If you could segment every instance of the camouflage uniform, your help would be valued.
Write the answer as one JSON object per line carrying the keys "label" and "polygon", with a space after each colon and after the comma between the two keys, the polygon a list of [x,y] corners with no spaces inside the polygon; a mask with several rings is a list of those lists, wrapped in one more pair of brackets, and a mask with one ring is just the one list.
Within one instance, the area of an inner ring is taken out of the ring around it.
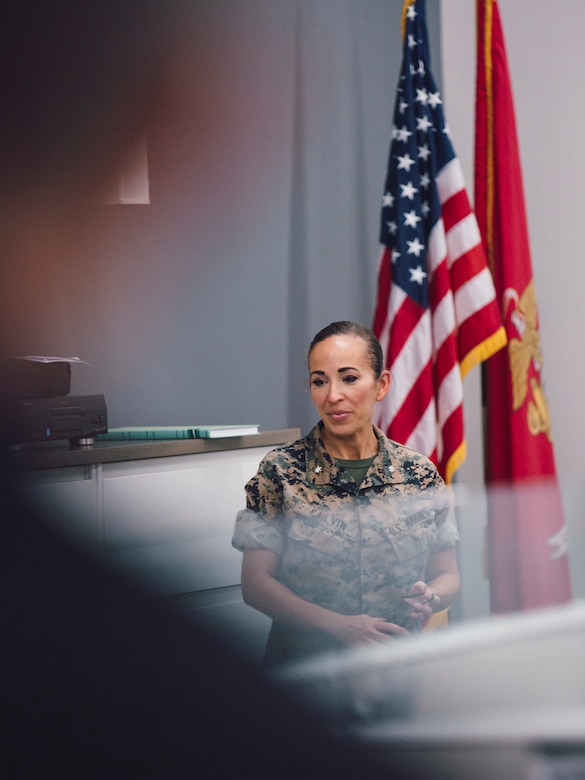
{"label": "camouflage uniform", "polygon": [[[304,438],[272,451],[262,460],[257,473],[246,485],[247,508],[238,512],[232,544],[238,549],[259,548],[271,550],[279,556],[277,579],[303,599],[342,614],[355,615],[365,613],[407,626],[409,605],[402,597],[417,580],[424,579],[429,553],[454,547],[458,534],[448,492],[434,465],[424,456],[389,439],[375,428],[379,450],[359,487],[348,472],[336,464],[323,446],[320,423]],[[267,662],[279,663],[338,646],[335,640],[322,632],[302,631],[274,623],[267,647]]]}

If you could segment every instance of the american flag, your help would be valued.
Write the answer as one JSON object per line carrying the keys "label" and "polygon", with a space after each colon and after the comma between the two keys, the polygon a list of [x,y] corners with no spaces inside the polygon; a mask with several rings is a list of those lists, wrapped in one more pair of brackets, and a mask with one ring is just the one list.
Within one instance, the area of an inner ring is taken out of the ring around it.
{"label": "american flag", "polygon": [[495,298],[495,291],[476,220],[465,189],[461,168],[455,155],[444,116],[442,100],[430,70],[424,0],[405,2],[403,59],[396,99],[386,182],[382,205],[380,238],[382,249],[378,272],[378,286],[373,328],[384,349],[385,361],[394,381],[389,393],[378,408],[376,422],[389,437],[430,457],[448,483],[465,457],[462,380],[466,372],[504,346],[507,340]]}

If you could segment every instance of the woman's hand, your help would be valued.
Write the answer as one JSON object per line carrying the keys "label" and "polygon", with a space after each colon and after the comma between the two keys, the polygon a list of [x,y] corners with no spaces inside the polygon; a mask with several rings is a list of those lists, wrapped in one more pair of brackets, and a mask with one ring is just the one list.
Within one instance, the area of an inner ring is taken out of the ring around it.
{"label": "woman's hand", "polygon": [[326,622],[323,628],[344,645],[356,645],[387,642],[391,637],[408,635],[410,631],[398,625],[381,618],[377,618],[364,614],[353,616],[348,616],[335,613],[331,613],[331,620]]}
{"label": "woman's hand", "polygon": [[440,600],[437,594],[423,581],[421,580],[414,583],[407,594],[403,597],[411,606],[410,618],[415,620],[422,621],[426,620],[435,611],[439,604]]}

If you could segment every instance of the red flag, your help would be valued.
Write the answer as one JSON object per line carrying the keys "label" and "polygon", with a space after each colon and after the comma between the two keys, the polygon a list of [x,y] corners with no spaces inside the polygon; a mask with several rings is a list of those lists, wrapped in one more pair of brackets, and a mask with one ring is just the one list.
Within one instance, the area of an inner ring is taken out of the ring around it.
{"label": "red flag", "polygon": [[447,483],[465,458],[462,379],[471,368],[505,345],[506,338],[478,226],[467,196],[461,170],[446,127],[440,94],[431,73],[424,0],[406,0],[403,13],[404,37],[402,68],[397,92],[385,190],[382,206],[380,240],[382,245],[373,329],[384,348],[386,367],[392,372],[393,386],[378,409],[376,422],[388,436],[432,458]]}
{"label": "red flag", "polygon": [[541,380],[542,362],[537,303],[532,269],[513,101],[504,40],[497,2],[493,0],[477,0],[477,62],[475,162],[475,207],[502,311],[508,338],[508,347],[490,359],[484,367],[484,394],[486,429],[486,481],[489,487],[488,551],[492,610],[498,613],[562,603],[571,599],[571,593],[562,502],[556,476],[549,412]]}

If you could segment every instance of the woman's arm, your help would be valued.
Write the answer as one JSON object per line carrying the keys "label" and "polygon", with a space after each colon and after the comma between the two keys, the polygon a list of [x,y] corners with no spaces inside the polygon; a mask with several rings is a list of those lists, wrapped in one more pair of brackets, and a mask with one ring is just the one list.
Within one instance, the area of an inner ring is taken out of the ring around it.
{"label": "woman's arm", "polygon": [[427,564],[425,576],[425,581],[417,581],[411,588],[407,597],[412,598],[413,612],[410,616],[419,619],[425,619],[433,613],[444,609],[450,606],[460,587],[460,578],[456,556],[456,547],[441,551],[432,553]]}
{"label": "woman's arm", "polygon": [[453,547],[443,551],[432,553],[427,564],[426,575],[427,582],[437,598],[433,611],[437,611],[450,606],[460,587],[460,577],[457,563],[456,552],[456,548]]}
{"label": "woman's arm", "polygon": [[242,594],[245,602],[275,620],[297,628],[325,631],[344,644],[350,645],[371,642],[387,641],[390,635],[404,635],[409,633],[406,629],[380,618],[374,618],[367,615],[348,616],[337,613],[306,601],[298,596],[275,578],[278,555],[270,550],[246,548],[243,552],[242,577]]}

